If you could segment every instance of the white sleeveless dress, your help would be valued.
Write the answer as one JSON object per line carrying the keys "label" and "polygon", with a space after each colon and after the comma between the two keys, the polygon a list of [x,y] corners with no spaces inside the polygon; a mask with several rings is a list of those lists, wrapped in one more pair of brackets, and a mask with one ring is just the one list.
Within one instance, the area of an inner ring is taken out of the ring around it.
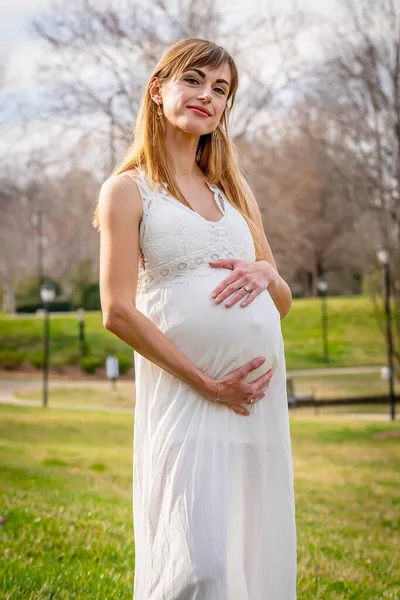
{"label": "white sleeveless dress", "polygon": [[135,352],[136,397],[133,452],[133,508],[135,552],[134,600],[296,600],[296,535],[293,472],[286,386],[286,366],[279,313],[268,290],[263,291],[249,306],[215,304],[211,294],[215,287],[232,272],[228,269],[210,267],[207,261],[230,257],[255,261],[254,243],[246,221],[217,186],[209,185],[222,215],[218,222],[211,222],[181,203],[158,185],[152,190],[144,173],[133,177],[138,185],[143,204],[143,217],[139,227],[141,255],[136,305],[200,370],[218,379],[257,356],[266,356],[266,362],[247,376],[249,383],[273,366],[275,371],[264,398],[249,408],[251,416],[242,416],[223,405],[206,399],[188,385]]}

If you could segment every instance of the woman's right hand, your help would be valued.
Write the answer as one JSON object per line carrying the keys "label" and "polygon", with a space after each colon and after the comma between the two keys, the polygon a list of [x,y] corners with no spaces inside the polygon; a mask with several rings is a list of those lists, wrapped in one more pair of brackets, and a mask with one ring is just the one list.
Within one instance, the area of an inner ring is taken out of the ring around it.
{"label": "woman's right hand", "polygon": [[269,384],[273,373],[272,368],[251,383],[246,382],[245,379],[248,374],[259,367],[265,362],[266,358],[261,356],[252,360],[248,363],[230,372],[222,378],[218,380],[220,389],[218,402],[224,404],[239,414],[248,416],[250,414],[249,410],[241,405],[250,403],[250,399],[253,398],[253,404],[264,397],[265,391]]}

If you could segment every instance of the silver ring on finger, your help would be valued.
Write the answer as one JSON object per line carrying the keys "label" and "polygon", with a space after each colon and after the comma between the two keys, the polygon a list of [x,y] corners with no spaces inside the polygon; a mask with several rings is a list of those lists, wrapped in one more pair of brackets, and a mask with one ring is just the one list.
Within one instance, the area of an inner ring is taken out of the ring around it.
{"label": "silver ring on finger", "polygon": [[253,398],[251,398],[249,402],[248,401],[247,405],[252,405],[253,403]]}
{"label": "silver ring on finger", "polygon": [[243,289],[248,293],[251,293],[251,291],[249,287],[250,286],[245,285],[244,287],[243,285]]}

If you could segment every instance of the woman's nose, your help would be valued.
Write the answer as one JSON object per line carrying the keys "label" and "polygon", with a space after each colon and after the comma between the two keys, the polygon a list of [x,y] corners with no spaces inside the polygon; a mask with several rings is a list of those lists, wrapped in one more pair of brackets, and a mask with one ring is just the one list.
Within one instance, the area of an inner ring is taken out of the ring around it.
{"label": "woman's nose", "polygon": [[205,89],[198,93],[197,98],[205,100],[210,101],[212,96],[211,95],[211,91],[207,89]]}

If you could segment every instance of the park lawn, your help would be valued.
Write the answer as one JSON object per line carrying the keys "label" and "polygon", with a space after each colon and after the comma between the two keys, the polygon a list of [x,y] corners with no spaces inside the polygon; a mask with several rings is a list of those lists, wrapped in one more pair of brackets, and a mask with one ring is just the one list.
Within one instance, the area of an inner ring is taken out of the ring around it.
{"label": "park lawn", "polygon": [[[367,296],[354,296],[350,297],[328,297],[328,311],[329,365],[324,362],[322,352],[321,303],[320,298],[294,299],[291,310],[287,317],[281,321],[288,369],[304,369],[330,366],[339,367],[365,365],[381,365],[386,364],[385,338],[379,328],[371,299]],[[40,364],[42,355],[43,317],[25,315],[16,317],[0,316],[0,339],[3,350],[12,353],[22,352],[26,360],[33,360],[36,365]],[[51,314],[50,329],[50,365],[57,368],[67,364],[79,364],[78,323],[75,313]],[[85,331],[90,355],[105,360],[106,356],[111,353],[123,356],[131,365],[133,354],[132,349],[103,327],[100,310],[85,313]],[[380,313],[383,319],[383,309]]]}
{"label": "park lawn", "polygon": [[10,408],[0,407],[1,513],[9,518],[1,530],[1,572],[5,574],[0,581],[0,597],[5,600],[96,599],[131,599],[132,577],[134,566],[134,556],[131,503],[132,462],[131,457],[133,415],[54,410]]}
{"label": "park lawn", "polygon": [[[1,528],[0,570],[5,574],[0,582],[0,597],[6,600],[48,600],[52,599],[131,600],[134,568],[133,532],[131,507],[133,415],[0,406],[1,514],[7,516],[7,522]],[[400,594],[400,565],[394,549],[399,545],[400,470],[400,437],[379,437],[388,432],[400,431],[398,423],[326,419],[314,416],[300,417],[303,411],[290,414],[294,463],[298,546],[298,600],[398,599]]]}
{"label": "park lawn", "polygon": [[[353,296],[349,297],[332,297],[327,299],[328,321],[328,338],[329,364],[325,363],[323,359],[323,348],[321,326],[321,303],[320,298],[295,299],[290,312],[286,318],[281,321],[288,369],[328,367],[361,366],[381,365],[386,364],[386,353],[385,338],[379,327],[371,299],[367,296]],[[379,313],[384,323],[383,309]]]}

